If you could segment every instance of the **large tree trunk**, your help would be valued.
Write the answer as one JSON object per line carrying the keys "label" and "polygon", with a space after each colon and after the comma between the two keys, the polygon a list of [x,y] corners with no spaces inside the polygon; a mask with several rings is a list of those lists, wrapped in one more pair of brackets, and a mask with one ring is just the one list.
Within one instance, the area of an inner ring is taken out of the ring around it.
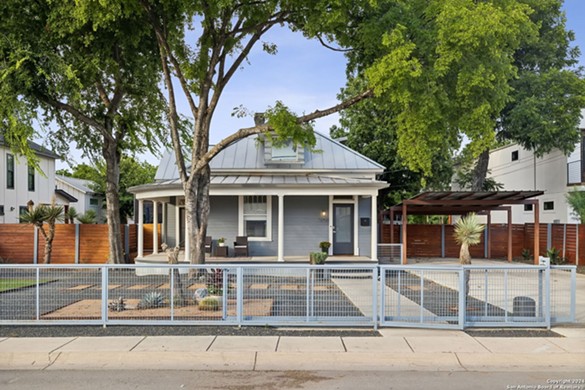
{"label": "large tree trunk", "polygon": [[484,191],[484,184],[487,176],[490,153],[489,155],[489,149],[485,149],[479,156],[475,167],[473,171],[473,177],[470,190],[473,191]]}
{"label": "large tree trunk", "polygon": [[191,264],[205,264],[205,239],[207,232],[208,220],[210,207],[209,204],[209,189],[210,171],[208,166],[199,174],[194,176],[185,187],[185,203],[189,245],[189,259]]}
{"label": "large tree trunk", "polygon": [[120,208],[119,195],[120,160],[121,158],[116,142],[104,138],[103,155],[106,162],[106,215],[108,227],[109,253],[108,263],[120,264],[125,262],[124,257],[124,249],[122,244],[121,233]]}

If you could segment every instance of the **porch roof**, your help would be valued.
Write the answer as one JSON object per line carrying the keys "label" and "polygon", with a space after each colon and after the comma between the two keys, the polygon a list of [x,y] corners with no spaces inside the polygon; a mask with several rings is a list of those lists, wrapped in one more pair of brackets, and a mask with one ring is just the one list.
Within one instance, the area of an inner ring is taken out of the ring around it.
{"label": "porch roof", "polygon": [[[341,186],[345,187],[350,186],[369,187],[378,189],[387,187],[388,183],[371,179],[305,174],[297,175],[211,175],[210,181],[211,187],[219,188],[264,186],[309,188],[323,185],[330,186]],[[180,189],[182,192],[182,185],[180,179],[174,179],[172,180],[163,180],[152,183],[129,188],[130,192],[135,194],[166,189]]]}

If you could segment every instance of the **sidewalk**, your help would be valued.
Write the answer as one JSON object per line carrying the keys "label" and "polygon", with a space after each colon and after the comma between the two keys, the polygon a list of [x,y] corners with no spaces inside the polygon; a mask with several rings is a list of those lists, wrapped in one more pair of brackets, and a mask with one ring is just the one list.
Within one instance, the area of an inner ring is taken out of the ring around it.
{"label": "sidewalk", "polygon": [[509,338],[493,337],[472,337],[461,331],[388,328],[379,330],[383,337],[300,337],[278,336],[167,336],[17,338],[0,338],[0,370],[135,370],[139,369],[160,370],[166,369],[187,370],[259,371],[286,370],[368,371],[387,370],[434,371],[506,371],[585,372],[585,328],[553,328],[564,338],[528,337]]}

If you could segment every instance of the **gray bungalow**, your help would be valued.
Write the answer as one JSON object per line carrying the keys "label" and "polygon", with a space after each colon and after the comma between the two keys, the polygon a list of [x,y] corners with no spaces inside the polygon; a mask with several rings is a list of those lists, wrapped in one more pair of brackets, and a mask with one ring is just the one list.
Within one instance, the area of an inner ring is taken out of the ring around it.
{"label": "gray bungalow", "polygon": [[[213,240],[213,255],[217,254],[217,240],[223,237],[228,245],[227,256],[234,256],[233,243],[237,236],[246,236],[248,240],[248,258],[265,257],[280,261],[297,257],[308,259],[308,252],[318,251],[319,241],[332,242],[329,255],[375,260],[377,256],[377,196],[379,189],[386,187],[387,183],[376,180],[376,175],[383,172],[382,166],[330,138],[317,133],[315,151],[287,146],[275,148],[267,141],[259,143],[258,136],[250,136],[234,143],[221,152],[211,162],[210,211],[208,234]],[[142,247],[144,202],[153,202],[153,224],[158,227],[158,210],[162,207],[161,239],[171,246],[186,244],[184,196],[173,154],[166,152],[161,161],[154,183],[131,188],[138,201],[138,260],[149,260]],[[153,256],[158,253],[159,242],[155,234]]]}

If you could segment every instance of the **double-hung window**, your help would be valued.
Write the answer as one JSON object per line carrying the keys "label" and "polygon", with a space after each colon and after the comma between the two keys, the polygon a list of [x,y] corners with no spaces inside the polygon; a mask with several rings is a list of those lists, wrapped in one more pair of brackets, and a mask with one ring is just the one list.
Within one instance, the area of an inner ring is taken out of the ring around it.
{"label": "double-hung window", "polygon": [[33,166],[28,166],[28,191],[34,192],[35,190],[35,170]]}
{"label": "double-hung window", "polygon": [[11,154],[7,154],[6,157],[6,188],[9,189],[14,189],[14,172],[15,168],[14,163],[14,156]]}
{"label": "double-hung window", "polygon": [[239,221],[239,235],[246,236],[252,241],[271,241],[271,197],[263,195],[248,195],[246,196],[240,196],[239,201],[240,216]]}

